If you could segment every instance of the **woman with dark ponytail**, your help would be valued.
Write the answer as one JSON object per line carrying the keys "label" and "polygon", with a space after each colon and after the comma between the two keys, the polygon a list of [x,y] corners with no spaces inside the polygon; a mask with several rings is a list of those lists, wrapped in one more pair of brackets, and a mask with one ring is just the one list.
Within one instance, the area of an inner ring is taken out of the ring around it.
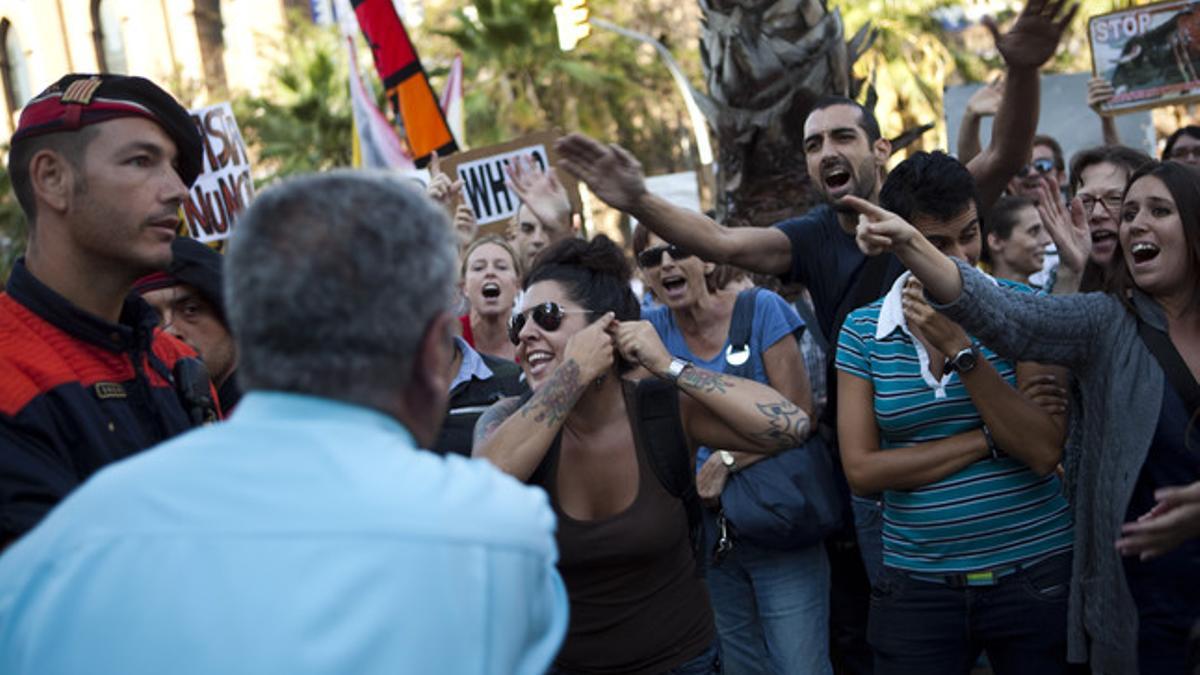
{"label": "woman with dark ponytail", "polygon": [[628,286],[632,271],[621,250],[604,235],[590,241],[566,239],[539,254],[526,277],[523,306],[513,318],[510,334],[533,394],[499,401],[480,418],[473,451],[520,480],[544,487],[559,519],[557,531],[561,569],[571,602],[571,626],[552,673],[719,673],[719,655],[708,596],[699,572],[694,538],[698,505],[693,479],[696,448],[702,445],[770,452],[800,445],[809,433],[809,416],[778,392],[759,383],[708,371],[669,355],[651,324],[640,320],[639,304]]}

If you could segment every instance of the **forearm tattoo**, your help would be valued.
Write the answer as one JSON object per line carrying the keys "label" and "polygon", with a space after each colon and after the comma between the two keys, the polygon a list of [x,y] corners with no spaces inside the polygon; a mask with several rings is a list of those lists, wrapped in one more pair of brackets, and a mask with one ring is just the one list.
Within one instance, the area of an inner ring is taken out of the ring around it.
{"label": "forearm tattoo", "polygon": [[477,446],[486,441],[507,418],[519,408],[519,397],[510,397],[498,401],[483,412],[476,424],[474,430],[473,445]]}
{"label": "forearm tattoo", "polygon": [[757,405],[758,411],[767,419],[767,428],[753,435],[755,439],[783,448],[801,446],[807,437],[810,426],[810,419],[804,411],[790,401],[785,399],[775,402]]}
{"label": "forearm tattoo", "polygon": [[723,394],[730,388],[734,386],[732,380],[721,374],[691,366],[683,370],[678,379],[678,384],[683,387],[695,389],[702,393],[715,392]]}
{"label": "forearm tattoo", "polygon": [[533,417],[534,421],[552,427],[563,421],[572,408],[582,387],[580,383],[580,366],[573,360],[568,360],[559,367],[541,389],[521,411],[522,417]]}

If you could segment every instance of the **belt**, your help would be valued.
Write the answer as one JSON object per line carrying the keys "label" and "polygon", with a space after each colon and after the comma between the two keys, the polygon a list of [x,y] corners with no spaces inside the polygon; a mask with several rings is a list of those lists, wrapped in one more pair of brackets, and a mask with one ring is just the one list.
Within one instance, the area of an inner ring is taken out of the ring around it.
{"label": "belt", "polygon": [[1028,569],[1062,554],[1057,553],[1048,557],[1043,557],[1013,565],[1003,566],[963,573],[922,573],[903,570],[898,570],[910,578],[916,580],[943,585],[954,588],[995,586],[1002,579],[1023,570]]}

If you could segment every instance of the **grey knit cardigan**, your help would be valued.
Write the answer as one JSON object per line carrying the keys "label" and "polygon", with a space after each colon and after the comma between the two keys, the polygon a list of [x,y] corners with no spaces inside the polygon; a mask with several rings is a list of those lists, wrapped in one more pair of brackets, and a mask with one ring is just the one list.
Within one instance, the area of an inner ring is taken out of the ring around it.
{"label": "grey knit cardigan", "polygon": [[[1068,494],[1074,512],[1074,558],[1068,617],[1068,658],[1076,663],[1088,659],[1095,675],[1137,674],[1138,618],[1115,543],[1159,419],[1165,373],[1139,336],[1137,318],[1114,296],[1102,293],[1049,296],[1007,291],[962,261],[957,261],[963,281],[963,294],[949,305],[933,305],[994,351],[1008,359],[1060,364],[1069,368],[1073,376],[1070,427],[1064,458]],[[1166,331],[1165,315],[1159,304],[1137,291],[1131,299],[1138,316],[1152,327]]]}

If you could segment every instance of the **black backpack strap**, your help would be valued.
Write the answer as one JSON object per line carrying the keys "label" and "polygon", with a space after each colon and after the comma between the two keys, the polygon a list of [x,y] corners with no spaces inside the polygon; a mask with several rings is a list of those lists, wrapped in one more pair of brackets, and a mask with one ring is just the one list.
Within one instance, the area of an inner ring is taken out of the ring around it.
{"label": "black backpack strap", "polygon": [[673,383],[655,378],[648,378],[637,383],[623,382],[626,405],[634,420],[633,429],[635,440],[647,453],[649,462],[659,482],[669,494],[683,501],[687,515],[690,539],[697,565],[697,574],[703,574],[705,558],[703,551],[703,508],[696,487],[691,456],[680,418],[678,390]]}
{"label": "black backpack strap", "polygon": [[[749,353],[757,298],[759,289],[755,287],[741,291],[737,296],[728,332],[729,346],[725,355],[724,373],[740,377],[752,377],[753,371],[751,356],[757,356]],[[743,351],[747,353],[747,359],[735,365],[730,359]]]}
{"label": "black backpack strap", "polygon": [[840,303],[836,312],[833,323],[830,327],[829,343],[830,347],[826,352],[826,372],[827,402],[821,422],[836,430],[837,375],[836,364],[836,356],[839,333],[844,322],[849,313],[880,298],[888,290],[883,288],[887,273],[893,259],[890,253],[867,258],[854,285]]}
{"label": "black backpack strap", "polygon": [[1158,362],[1169,382],[1183,400],[1190,418],[1200,409],[1200,385],[1192,375],[1187,364],[1175,348],[1166,332],[1156,329],[1138,317],[1138,328],[1140,337]]}

